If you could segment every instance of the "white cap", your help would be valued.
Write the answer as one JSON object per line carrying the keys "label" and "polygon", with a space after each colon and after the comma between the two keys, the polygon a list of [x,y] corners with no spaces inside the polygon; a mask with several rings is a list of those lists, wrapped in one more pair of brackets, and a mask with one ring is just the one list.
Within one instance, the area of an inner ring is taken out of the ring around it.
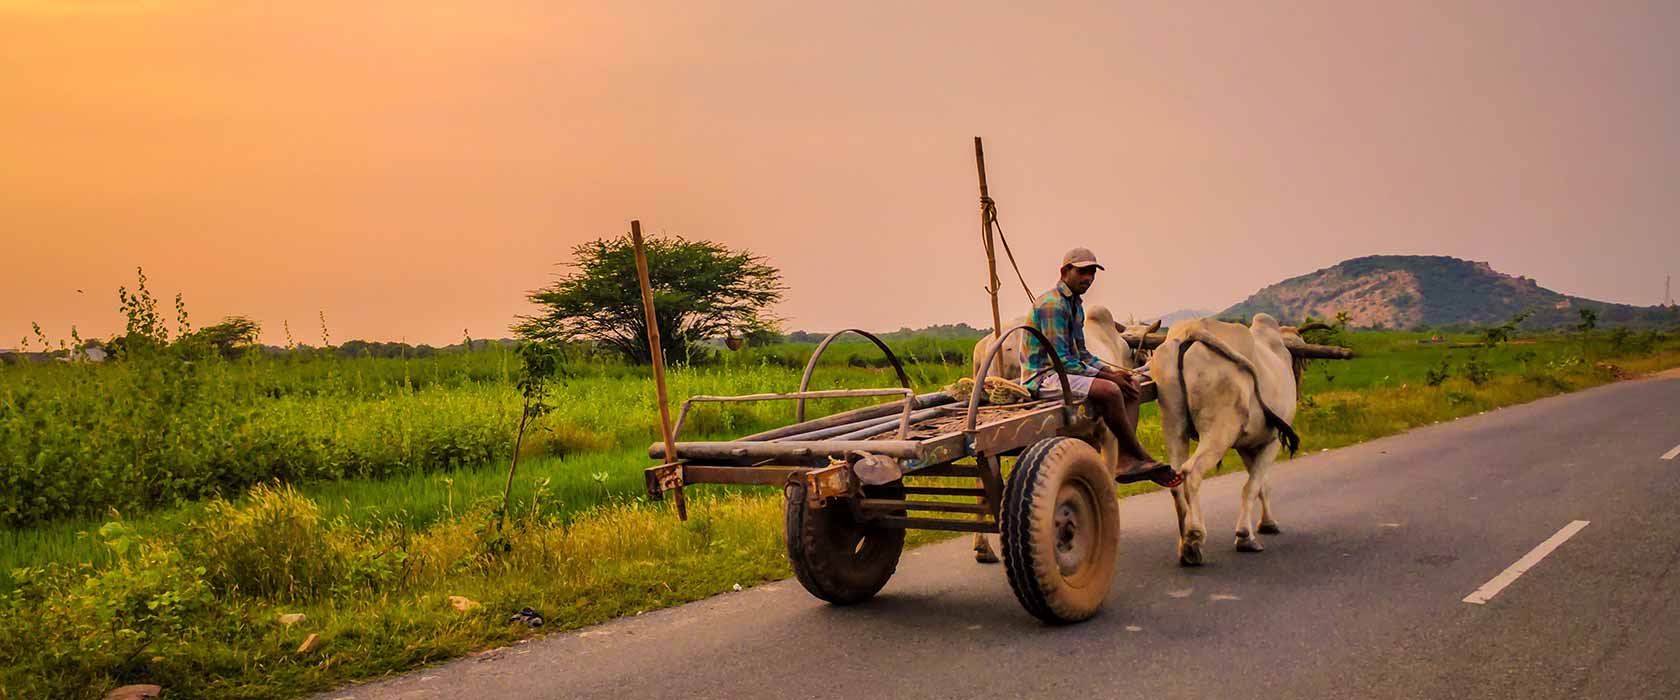
{"label": "white cap", "polygon": [[1062,260],[1063,267],[1070,265],[1081,268],[1093,266],[1100,270],[1105,269],[1102,265],[1098,263],[1095,255],[1087,248],[1080,247],[1072,249],[1065,253]]}

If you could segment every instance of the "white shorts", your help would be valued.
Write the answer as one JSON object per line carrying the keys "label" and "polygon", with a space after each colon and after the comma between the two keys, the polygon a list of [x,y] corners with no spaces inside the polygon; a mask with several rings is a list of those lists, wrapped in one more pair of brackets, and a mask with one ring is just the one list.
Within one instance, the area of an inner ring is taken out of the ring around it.
{"label": "white shorts", "polygon": [[[1057,374],[1052,370],[1037,379],[1037,387],[1034,392],[1035,397],[1039,399],[1046,399],[1061,398],[1062,386]],[[1075,402],[1084,402],[1089,396],[1091,387],[1096,377],[1069,374],[1067,378],[1070,391]]]}

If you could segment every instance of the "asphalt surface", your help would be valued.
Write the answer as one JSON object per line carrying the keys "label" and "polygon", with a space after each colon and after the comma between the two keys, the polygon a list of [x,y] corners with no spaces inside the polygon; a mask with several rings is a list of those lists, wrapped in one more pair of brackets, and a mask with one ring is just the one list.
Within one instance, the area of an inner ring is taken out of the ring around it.
{"label": "asphalt surface", "polygon": [[[1120,572],[1101,615],[1069,627],[1045,627],[1019,609],[1000,567],[973,563],[966,538],[909,552],[879,598],[842,609],[817,602],[790,580],[534,641],[380,682],[324,693],[319,699],[387,700],[433,698],[855,698],[1040,697],[1237,698],[1680,698],[1680,461],[1659,458],[1680,443],[1680,377],[1625,382],[1478,415],[1280,464],[1273,471],[1274,507],[1284,533],[1264,538],[1265,553],[1237,553],[1230,540],[1242,474],[1211,479],[1203,488],[1210,538],[1207,566],[1190,570],[1177,565],[1172,501],[1163,491],[1123,500]],[[1590,523],[1487,602],[1478,606],[1461,601],[1574,520]]]}

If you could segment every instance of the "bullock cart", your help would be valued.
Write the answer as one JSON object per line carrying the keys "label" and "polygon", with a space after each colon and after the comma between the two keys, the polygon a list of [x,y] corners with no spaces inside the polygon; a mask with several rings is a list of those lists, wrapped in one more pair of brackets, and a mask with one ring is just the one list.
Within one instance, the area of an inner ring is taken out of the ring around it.
{"label": "bullock cart", "polygon": [[[1050,623],[1073,623],[1093,615],[1102,603],[1115,572],[1119,537],[1118,511],[1112,483],[1113,465],[1099,453],[1104,425],[1090,405],[1065,398],[986,406],[980,390],[962,402],[943,392],[916,394],[897,356],[875,335],[853,329],[831,334],[814,349],[796,392],[737,396],[692,396],[682,403],[671,442],[651,444],[648,455],[665,463],[645,470],[646,488],[653,500],[697,484],[763,485],[783,488],[786,553],[800,583],[815,597],[844,606],[875,596],[895,572],[908,529],[1000,534],[1007,577],[1023,608]],[[848,333],[862,336],[880,349],[896,373],[900,387],[810,391],[809,385],[823,353],[837,337]],[[793,424],[727,441],[680,441],[682,426],[701,403],[794,401]],[[891,400],[815,419],[805,418],[807,400],[878,397]],[[997,343],[977,369],[976,377],[986,377],[1002,346]],[[1001,457],[1017,456],[1014,468],[1005,476]],[[1154,401],[1154,383],[1143,383],[1143,400]],[[1066,377],[1058,360],[1054,369],[1067,397]],[[1019,326],[1006,333],[1040,334],[1030,326]]]}

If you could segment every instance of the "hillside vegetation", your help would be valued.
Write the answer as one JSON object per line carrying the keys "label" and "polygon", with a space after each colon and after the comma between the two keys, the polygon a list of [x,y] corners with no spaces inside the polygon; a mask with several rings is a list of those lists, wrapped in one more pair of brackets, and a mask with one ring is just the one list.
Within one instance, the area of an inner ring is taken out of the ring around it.
{"label": "hillside vegetation", "polygon": [[1219,314],[1220,318],[1247,318],[1264,311],[1286,322],[1298,322],[1309,316],[1322,319],[1335,317],[1338,312],[1347,312],[1350,323],[1356,327],[1398,329],[1444,328],[1459,329],[1500,324],[1524,312],[1532,312],[1522,328],[1549,329],[1571,326],[1579,321],[1581,308],[1595,311],[1600,325],[1639,328],[1670,327],[1680,321],[1680,310],[1673,307],[1637,307],[1566,295],[1540,286],[1534,279],[1497,272],[1489,264],[1444,256],[1370,256],[1346,260],[1336,265],[1270,285]]}

